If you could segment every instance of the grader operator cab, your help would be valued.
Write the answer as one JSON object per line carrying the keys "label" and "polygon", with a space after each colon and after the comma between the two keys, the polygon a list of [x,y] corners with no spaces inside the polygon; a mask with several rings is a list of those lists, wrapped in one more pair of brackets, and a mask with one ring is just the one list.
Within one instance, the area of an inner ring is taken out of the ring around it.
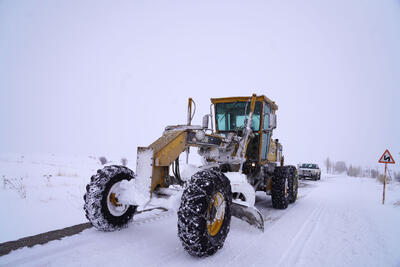
{"label": "grader operator cab", "polygon": [[[296,202],[298,182],[295,166],[284,166],[284,158],[282,154],[282,146],[277,139],[272,139],[272,133],[276,126],[276,113],[278,106],[267,97],[254,95],[247,97],[211,98],[210,114],[205,115],[201,126],[192,125],[194,101],[190,98],[188,104],[188,120],[186,125],[167,126],[162,136],[147,147],[138,147],[136,173],[123,166],[107,166],[95,173],[86,188],[84,209],[87,217],[94,227],[103,231],[114,231],[126,227],[136,213],[156,209],[168,209],[160,204],[169,196],[180,196],[180,205],[178,211],[178,235],[185,250],[191,255],[200,257],[212,255],[222,247],[229,230],[231,216],[235,216],[263,230],[264,224],[263,216],[255,207],[255,191],[263,191],[272,196],[272,207],[279,209],[286,209],[289,203]],[[198,166],[190,177],[183,177],[180,172],[179,157],[185,150],[188,158],[190,147],[196,147],[199,153],[204,159],[204,166]]]}

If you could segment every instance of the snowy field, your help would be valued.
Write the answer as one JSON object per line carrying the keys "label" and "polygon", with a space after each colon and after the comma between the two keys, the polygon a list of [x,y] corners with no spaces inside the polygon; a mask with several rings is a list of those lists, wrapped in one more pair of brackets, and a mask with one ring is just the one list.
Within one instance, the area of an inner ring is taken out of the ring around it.
{"label": "snowy field", "polygon": [[[322,176],[321,181],[301,181],[298,201],[286,210],[272,210],[270,197],[258,191],[256,206],[265,217],[265,229],[264,233],[235,218],[232,219],[230,232],[223,248],[212,257],[201,259],[191,257],[183,249],[177,234],[177,217],[175,211],[159,212],[138,215],[127,229],[117,232],[105,233],[90,229],[77,235],[31,248],[24,248],[0,257],[0,266],[119,266],[222,266],[400,266],[400,185],[395,183],[388,184],[386,204],[381,205],[382,185],[373,179],[365,178],[352,178],[345,176]],[[1,208],[0,227],[0,243],[51,230],[57,229],[86,221],[82,207],[83,203],[82,196],[89,178],[101,165],[96,157],[80,157],[53,155],[30,156],[12,155],[0,155],[0,177],[11,181],[15,188],[10,188],[11,183],[1,184],[0,193]],[[115,158],[114,164],[118,164],[120,159]]]}
{"label": "snowy field", "polygon": [[[98,158],[93,156],[39,155],[18,155],[2,154],[0,158],[0,201],[8,204],[1,207],[1,214],[7,214],[7,216],[0,216],[0,243],[48,231],[66,227],[87,221],[82,210],[85,187],[91,176],[102,166]],[[109,158],[111,164],[120,164],[120,156],[113,161]],[[135,169],[130,163],[128,158],[128,167]],[[134,160],[130,162],[135,164]],[[4,178],[7,181],[5,185]]]}

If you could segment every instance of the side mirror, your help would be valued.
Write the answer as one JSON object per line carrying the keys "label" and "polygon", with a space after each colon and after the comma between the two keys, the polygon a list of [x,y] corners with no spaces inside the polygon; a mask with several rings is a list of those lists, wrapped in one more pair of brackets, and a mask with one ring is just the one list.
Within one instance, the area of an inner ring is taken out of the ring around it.
{"label": "side mirror", "polygon": [[209,116],[208,114],[203,116],[202,124],[202,128],[204,129],[208,129],[209,120]]}
{"label": "side mirror", "polygon": [[276,128],[277,124],[277,119],[276,114],[274,114],[270,113],[269,116],[269,121],[268,130],[272,130]]}

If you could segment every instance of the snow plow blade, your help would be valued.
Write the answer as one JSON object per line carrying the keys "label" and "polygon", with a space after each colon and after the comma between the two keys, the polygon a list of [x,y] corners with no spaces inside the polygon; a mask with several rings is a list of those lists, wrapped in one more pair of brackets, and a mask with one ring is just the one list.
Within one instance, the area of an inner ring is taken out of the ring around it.
{"label": "snow plow blade", "polygon": [[256,227],[262,231],[264,231],[264,219],[259,210],[254,207],[250,207],[245,205],[234,202],[232,202],[231,208],[232,212],[232,216],[234,216],[240,219],[245,221],[251,225]]}

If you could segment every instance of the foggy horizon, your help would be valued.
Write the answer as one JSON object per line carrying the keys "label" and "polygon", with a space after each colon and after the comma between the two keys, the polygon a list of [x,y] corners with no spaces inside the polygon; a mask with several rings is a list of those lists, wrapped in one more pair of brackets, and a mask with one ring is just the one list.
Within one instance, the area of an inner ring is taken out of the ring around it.
{"label": "foggy horizon", "polygon": [[135,155],[137,146],[147,146],[160,136],[165,126],[186,123],[187,98],[192,97],[196,101],[197,109],[193,124],[201,124],[202,116],[209,113],[210,98],[236,96],[265,95],[279,106],[277,113],[278,125],[272,136],[282,142],[286,161],[291,164],[314,162],[321,164],[327,158],[363,167],[384,167],[377,162],[385,149],[389,149],[397,164],[389,168],[399,170],[400,154],[400,127],[398,123],[400,91],[400,1],[337,1],[326,3],[314,0],[291,3],[276,1],[220,1],[188,2],[182,1],[154,2],[124,1],[115,2],[91,1],[85,2],[53,1],[0,1],[0,120],[2,127],[0,133],[0,153],[56,153],[98,155],[118,154],[122,156]]}

